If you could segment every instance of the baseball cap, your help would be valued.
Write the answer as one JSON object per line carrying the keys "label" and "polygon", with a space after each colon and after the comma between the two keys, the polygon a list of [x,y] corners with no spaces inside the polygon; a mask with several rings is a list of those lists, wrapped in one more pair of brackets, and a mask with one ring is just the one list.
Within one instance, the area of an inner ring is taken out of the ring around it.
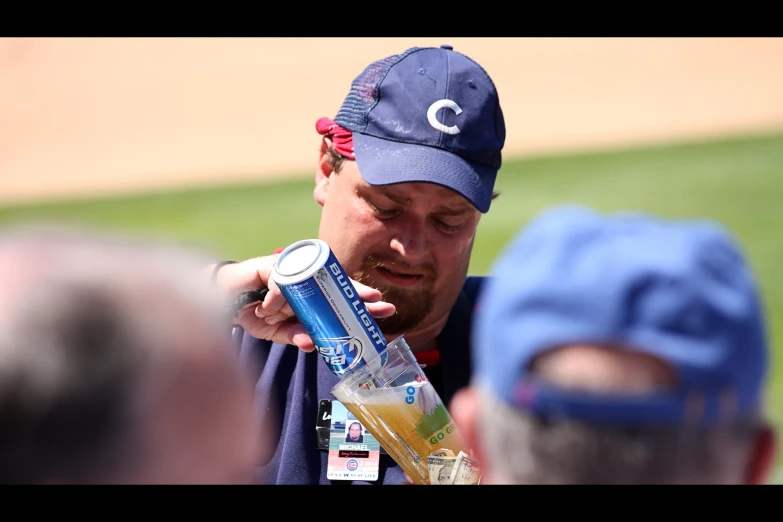
{"label": "baseball cap", "polygon": [[350,90],[334,120],[336,124],[352,132],[354,152],[359,169],[365,181],[373,185],[382,185],[406,182],[432,182],[457,191],[483,213],[489,210],[495,179],[501,164],[501,153],[505,140],[505,123],[496,88],[490,77],[479,64],[446,44],[439,47],[414,47],[374,62],[353,80]]}
{"label": "baseball cap", "polygon": [[[601,214],[579,206],[561,206],[541,213],[507,245],[492,267],[490,279],[480,293],[472,342],[477,379],[514,408],[546,416],[557,416],[593,422],[627,425],[675,424],[711,424],[759,410],[768,362],[767,341],[760,297],[753,276],[736,241],[722,225],[709,220],[668,220],[642,213]],[[574,343],[618,346],[651,355],[668,364],[678,376],[675,387],[662,392],[623,395],[562,389],[536,378],[529,369],[534,357],[550,349]],[[734,397],[733,416],[726,414],[725,401],[727,391]]]}

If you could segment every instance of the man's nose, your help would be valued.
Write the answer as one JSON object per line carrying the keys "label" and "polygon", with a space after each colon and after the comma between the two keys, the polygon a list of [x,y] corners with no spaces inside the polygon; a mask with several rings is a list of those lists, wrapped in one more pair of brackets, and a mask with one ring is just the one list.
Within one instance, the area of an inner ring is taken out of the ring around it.
{"label": "man's nose", "polygon": [[414,219],[405,219],[395,231],[390,241],[390,248],[401,255],[405,259],[412,262],[420,261],[431,254],[430,249],[430,242],[428,237],[426,228],[420,220]]}

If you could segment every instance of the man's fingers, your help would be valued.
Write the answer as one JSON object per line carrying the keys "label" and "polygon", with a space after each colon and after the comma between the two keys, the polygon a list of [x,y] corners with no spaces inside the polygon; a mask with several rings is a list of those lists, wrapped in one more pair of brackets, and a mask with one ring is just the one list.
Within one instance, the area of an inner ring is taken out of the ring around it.
{"label": "man's fingers", "polygon": [[[276,284],[273,281],[270,285],[270,291],[263,303],[258,305],[255,312],[258,317],[266,320],[267,324],[274,325],[289,319],[295,315],[290,305],[285,299]],[[357,282],[357,291],[364,302],[369,313],[374,317],[379,318],[391,317],[396,311],[395,305],[381,300],[382,293],[378,290]]]}
{"label": "man's fingers", "polygon": [[273,267],[278,255],[270,255],[250,259],[240,262],[226,265],[220,268],[217,274],[217,283],[222,292],[226,295],[233,296],[245,290],[252,290],[267,286]]}
{"label": "man's fingers", "polygon": [[372,316],[376,318],[384,318],[392,316],[396,311],[396,307],[391,303],[382,301],[383,296],[381,291],[351,279],[359,295],[365,303],[367,309]]}
{"label": "man's fingers", "polygon": [[366,303],[366,307],[368,311],[373,317],[378,318],[384,318],[393,316],[396,312],[396,308],[394,304],[382,301],[372,303]]}
{"label": "man's fingers", "polygon": [[274,331],[262,318],[258,318],[255,313],[253,307],[246,307],[239,311],[235,319],[236,324],[240,325],[244,330],[254,337],[264,339],[273,340],[268,336]]}
{"label": "man's fingers", "polygon": [[[268,292],[263,302],[243,309],[238,316],[237,321],[250,335],[275,342],[295,345],[305,352],[313,351],[315,347],[312,340],[296,317],[291,307],[272,278],[268,278],[267,283]],[[376,318],[386,318],[395,314],[397,308],[391,303],[382,301],[382,293],[378,290],[361,283],[352,280],[359,296],[363,300],[370,315]],[[258,274],[263,278],[266,274]]]}
{"label": "man's fingers", "polygon": [[315,346],[312,340],[305,330],[301,323],[295,323],[287,327],[288,329],[287,334],[291,344],[296,345],[301,350],[305,352],[311,352],[315,350]]}
{"label": "man's fingers", "polygon": [[403,482],[402,485],[416,485],[412,480],[407,473],[404,473],[404,477],[406,481],[407,482]]}
{"label": "man's fingers", "polygon": [[267,283],[267,287],[269,291],[263,303],[260,304],[256,311],[256,316],[266,318],[273,316],[278,315],[284,318],[292,317],[294,315],[293,311],[280,290],[278,286],[273,279],[269,279]]}
{"label": "man's fingers", "polygon": [[351,281],[362,300],[368,303],[373,302],[379,301],[382,299],[382,295],[381,291],[354,280],[352,278]]}
{"label": "man's fingers", "polygon": [[274,340],[282,344],[291,344],[295,345],[301,350],[305,352],[310,352],[314,350],[315,346],[312,340],[305,330],[303,325],[294,318],[289,319],[274,326],[275,332],[273,336]]}
{"label": "man's fingers", "polygon": [[289,318],[285,321],[280,322],[274,325],[270,325],[263,319],[257,317],[252,308],[245,308],[238,315],[236,321],[248,334],[255,338],[268,340],[280,344],[291,344],[295,345],[304,352],[310,352],[314,350],[315,346],[312,340],[305,330],[303,325],[295,318]]}

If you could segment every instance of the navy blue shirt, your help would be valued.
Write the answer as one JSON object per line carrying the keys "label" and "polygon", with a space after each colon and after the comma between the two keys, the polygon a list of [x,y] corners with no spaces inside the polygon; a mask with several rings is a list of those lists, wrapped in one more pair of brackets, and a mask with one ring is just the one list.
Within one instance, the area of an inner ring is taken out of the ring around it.
{"label": "navy blue shirt", "polygon": [[[272,343],[243,334],[239,357],[256,379],[256,403],[266,434],[279,442],[264,454],[256,473],[256,482],[263,484],[320,484],[324,485],[375,484],[402,484],[405,480],[403,470],[387,454],[380,454],[378,481],[354,481],[330,480],[326,479],[328,451],[317,448],[316,423],[320,401],[324,399],[335,400],[330,391],[339,381],[316,351],[305,353],[295,346]],[[469,383],[471,373],[469,345],[474,302],[484,277],[470,276],[466,280],[444,328],[437,340],[440,356],[440,366],[426,367],[424,370],[447,407],[456,391]]]}

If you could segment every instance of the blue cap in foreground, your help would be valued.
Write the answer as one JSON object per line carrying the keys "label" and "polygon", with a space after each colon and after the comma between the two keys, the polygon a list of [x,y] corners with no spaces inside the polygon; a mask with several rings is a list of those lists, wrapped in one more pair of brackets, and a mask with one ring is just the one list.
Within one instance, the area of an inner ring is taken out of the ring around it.
{"label": "blue cap in foreground", "polygon": [[[693,399],[704,406],[694,413],[701,422],[712,423],[750,413],[760,406],[768,362],[768,350],[762,307],[753,275],[733,237],[716,222],[665,220],[642,214],[602,215],[581,207],[561,207],[542,213],[507,246],[491,269],[493,277],[482,291],[473,336],[474,363],[478,378],[510,405],[537,413],[598,422],[629,424],[678,424],[693,419]],[[583,344],[614,345],[652,355],[669,364],[678,377],[677,386],[668,393],[622,397],[561,390],[533,378],[529,365],[537,355],[552,348],[575,343]],[[720,406],[729,393],[734,396],[734,408],[728,418]]]}

